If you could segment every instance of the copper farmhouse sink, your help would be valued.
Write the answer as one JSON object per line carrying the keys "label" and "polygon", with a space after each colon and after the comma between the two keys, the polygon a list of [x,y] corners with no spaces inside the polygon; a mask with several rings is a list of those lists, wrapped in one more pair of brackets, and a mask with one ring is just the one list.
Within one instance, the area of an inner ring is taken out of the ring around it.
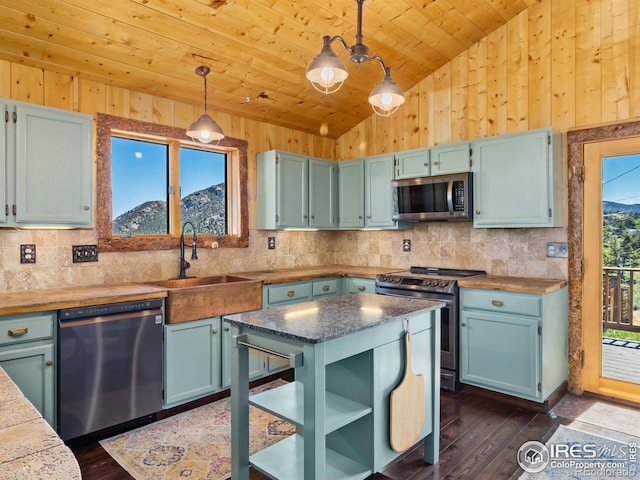
{"label": "copper farmhouse sink", "polygon": [[149,282],[154,285],[171,289],[190,287],[198,286],[213,285],[237,282],[246,282],[251,280],[246,278],[228,275],[220,275],[216,276],[198,277],[174,278],[163,280]]}
{"label": "copper farmhouse sink", "polygon": [[167,289],[168,295],[165,304],[165,323],[172,324],[207,318],[222,315],[262,309],[262,282],[232,275],[219,275],[215,276],[177,278],[147,282],[150,284]]}

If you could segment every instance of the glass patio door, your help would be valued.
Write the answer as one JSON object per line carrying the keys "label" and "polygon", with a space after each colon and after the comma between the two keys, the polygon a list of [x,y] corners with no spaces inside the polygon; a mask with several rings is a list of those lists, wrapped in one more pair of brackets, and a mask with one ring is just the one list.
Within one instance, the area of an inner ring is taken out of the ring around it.
{"label": "glass patio door", "polygon": [[628,138],[621,140],[599,142],[585,145],[584,224],[583,240],[584,244],[583,333],[584,357],[583,384],[584,390],[640,402],[640,172],[640,138]]}

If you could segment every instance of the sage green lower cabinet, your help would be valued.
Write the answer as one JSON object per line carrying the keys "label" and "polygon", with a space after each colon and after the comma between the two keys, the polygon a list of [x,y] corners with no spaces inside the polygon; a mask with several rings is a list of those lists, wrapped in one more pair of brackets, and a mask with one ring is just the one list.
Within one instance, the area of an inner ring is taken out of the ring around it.
{"label": "sage green lower cabinet", "polygon": [[297,282],[292,282],[263,286],[263,308],[268,308],[286,305],[342,295],[342,277],[327,277],[321,279]]}
{"label": "sage green lower cabinet", "polygon": [[56,428],[56,353],[55,345],[57,312],[36,312],[24,314],[0,317],[0,365],[27,398],[52,427]]}
{"label": "sage green lower cabinet", "polygon": [[165,325],[164,406],[167,408],[187,402],[215,392],[222,389],[222,343],[221,320],[220,316],[175,324]]}
{"label": "sage green lower cabinet", "polygon": [[344,294],[365,293],[375,293],[375,280],[371,279],[351,277],[343,277],[343,288]]}
{"label": "sage green lower cabinet", "polygon": [[462,287],[460,291],[460,375],[462,383],[472,385],[542,403],[568,379],[568,300],[566,287],[547,294],[512,292]]}

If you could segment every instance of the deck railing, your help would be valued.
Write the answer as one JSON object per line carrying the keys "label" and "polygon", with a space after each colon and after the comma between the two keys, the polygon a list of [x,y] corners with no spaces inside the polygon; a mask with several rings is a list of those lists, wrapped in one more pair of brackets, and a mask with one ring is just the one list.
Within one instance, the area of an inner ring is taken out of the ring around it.
{"label": "deck railing", "polygon": [[634,292],[638,292],[638,287],[636,283],[640,278],[640,268],[603,267],[603,329],[611,328],[611,329],[640,332],[640,305],[634,301]]}

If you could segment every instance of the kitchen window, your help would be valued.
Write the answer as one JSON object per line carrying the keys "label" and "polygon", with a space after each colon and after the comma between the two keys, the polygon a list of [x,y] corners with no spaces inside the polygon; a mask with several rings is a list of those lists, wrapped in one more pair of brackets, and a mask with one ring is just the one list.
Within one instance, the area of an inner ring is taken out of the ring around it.
{"label": "kitchen window", "polygon": [[186,221],[193,222],[202,245],[224,247],[246,247],[248,243],[248,223],[246,191],[247,173],[247,142],[226,137],[216,145],[204,145],[191,141],[182,129],[106,115],[98,113],[97,132],[97,182],[99,247],[101,251],[124,251],[170,249],[178,247],[181,227]]}

